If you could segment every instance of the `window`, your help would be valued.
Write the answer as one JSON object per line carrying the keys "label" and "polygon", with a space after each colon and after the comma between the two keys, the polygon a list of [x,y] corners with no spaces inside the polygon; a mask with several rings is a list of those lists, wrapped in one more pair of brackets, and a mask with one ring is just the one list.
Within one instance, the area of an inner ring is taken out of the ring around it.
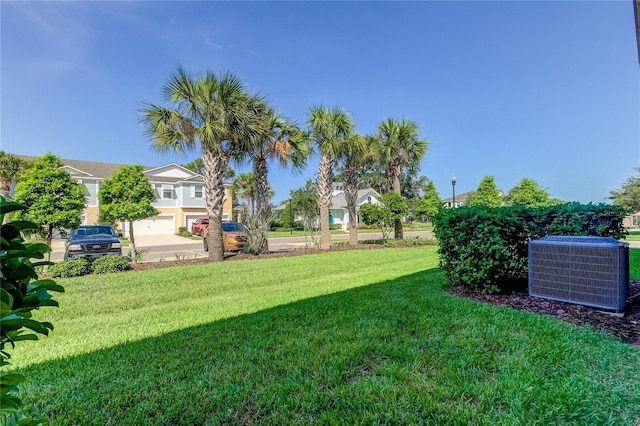
{"label": "window", "polygon": [[162,198],[165,199],[172,199],[173,197],[173,190],[171,186],[163,185],[162,188]]}
{"label": "window", "polygon": [[203,198],[203,186],[201,185],[195,185],[195,190],[194,194],[195,198]]}
{"label": "window", "polygon": [[632,218],[632,226],[635,227],[639,227],[640,225],[640,215],[633,215]]}

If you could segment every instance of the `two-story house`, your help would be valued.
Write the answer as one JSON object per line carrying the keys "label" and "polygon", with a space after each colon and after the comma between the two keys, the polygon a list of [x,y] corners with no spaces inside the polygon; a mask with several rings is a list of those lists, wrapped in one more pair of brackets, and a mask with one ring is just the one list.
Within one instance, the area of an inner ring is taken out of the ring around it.
{"label": "two-story house", "polygon": [[[195,173],[176,163],[172,163],[156,167],[144,166],[144,173],[156,193],[157,198],[156,202],[152,204],[160,213],[156,216],[134,222],[134,235],[178,234],[180,226],[190,229],[192,223],[199,218],[207,216],[204,189],[204,180],[202,175]],[[87,199],[87,206],[82,214],[82,224],[93,224],[98,223],[99,213],[99,204],[98,193],[103,181],[112,176],[123,164],[96,162],[66,159],[62,159],[63,169],[67,171],[84,186]],[[223,208],[223,220],[232,220],[232,192],[230,183],[225,183],[225,198]],[[38,157],[26,156],[19,156],[25,160],[32,161]],[[120,224],[119,229],[126,234],[129,228],[123,229]]]}

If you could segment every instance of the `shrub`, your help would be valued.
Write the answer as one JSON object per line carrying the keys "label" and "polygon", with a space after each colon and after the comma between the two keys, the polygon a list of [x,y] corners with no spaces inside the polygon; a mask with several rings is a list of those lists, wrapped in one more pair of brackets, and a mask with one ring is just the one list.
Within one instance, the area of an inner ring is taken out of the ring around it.
{"label": "shrub", "polygon": [[488,292],[506,290],[513,286],[523,285],[526,281],[528,272],[528,241],[550,235],[579,235],[612,237],[618,239],[623,238],[626,233],[621,223],[625,215],[621,208],[602,204],[595,205],[591,204],[568,203],[554,206],[531,208],[521,206],[494,208],[484,206],[466,207],[442,210],[434,219],[434,231],[439,243],[440,262],[442,269],[452,285],[462,285]]}
{"label": "shrub", "polygon": [[191,237],[192,235],[192,234],[187,227],[179,227],[178,231],[178,235],[185,237]]}
{"label": "shrub", "polygon": [[423,246],[438,245],[437,241],[433,239],[420,238],[419,236],[407,238],[400,240],[387,240],[384,242],[385,246],[390,247],[400,247],[419,246]]}
{"label": "shrub", "polygon": [[82,276],[92,273],[92,268],[91,261],[86,258],[78,258],[76,259],[66,260],[55,264],[49,267],[48,272],[49,275],[54,278],[65,278]]}
{"label": "shrub", "polygon": [[[24,375],[14,372],[8,372],[4,370],[10,363],[9,347],[14,348],[17,342],[27,340],[38,340],[38,334],[46,335],[55,328],[50,322],[40,321],[32,316],[32,311],[47,306],[57,308],[58,304],[49,292],[64,292],[64,288],[51,279],[39,279],[36,268],[52,264],[48,261],[32,261],[32,259],[44,259],[46,253],[52,251],[47,244],[25,242],[21,233],[42,229],[36,223],[25,221],[11,221],[4,223],[5,215],[26,210],[25,206],[12,202],[8,202],[0,196],[0,247],[1,283],[0,294],[0,366],[4,368],[0,373],[0,425],[22,425],[41,424],[44,420],[33,419],[21,411],[22,400],[17,395],[19,390],[18,385],[26,379]],[[30,356],[28,350],[25,355]]]}
{"label": "shrub", "polygon": [[93,261],[93,269],[94,273],[98,274],[114,272],[119,272],[129,270],[133,268],[126,257],[122,256],[112,255],[103,256]]}
{"label": "shrub", "polygon": [[[283,223],[283,220],[278,218],[274,218],[271,223],[270,226],[270,228],[272,231],[277,229],[278,228],[282,228],[286,226]],[[288,224],[286,225],[288,227],[289,226]]]}

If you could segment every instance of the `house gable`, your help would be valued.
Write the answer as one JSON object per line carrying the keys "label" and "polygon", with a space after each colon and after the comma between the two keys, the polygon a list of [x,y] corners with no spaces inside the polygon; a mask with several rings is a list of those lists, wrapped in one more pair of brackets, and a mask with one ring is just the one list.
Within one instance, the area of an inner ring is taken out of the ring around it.
{"label": "house gable", "polygon": [[191,171],[175,163],[171,163],[160,167],[145,170],[145,175],[151,180],[158,178],[161,180],[172,180],[177,181],[189,179],[199,176],[198,174]]}
{"label": "house gable", "polygon": [[61,169],[68,172],[72,177],[77,178],[95,178],[95,176],[88,172],[81,170],[78,169],[68,165],[64,165]]}

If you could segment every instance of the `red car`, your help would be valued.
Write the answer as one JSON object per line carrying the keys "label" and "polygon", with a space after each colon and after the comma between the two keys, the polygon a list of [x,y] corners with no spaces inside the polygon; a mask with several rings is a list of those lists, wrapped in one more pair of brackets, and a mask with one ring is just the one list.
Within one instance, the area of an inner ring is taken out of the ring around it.
{"label": "red car", "polygon": [[192,224],[191,229],[191,233],[194,235],[203,236],[206,231],[208,227],[209,222],[209,218],[201,218],[199,219],[198,219]]}

